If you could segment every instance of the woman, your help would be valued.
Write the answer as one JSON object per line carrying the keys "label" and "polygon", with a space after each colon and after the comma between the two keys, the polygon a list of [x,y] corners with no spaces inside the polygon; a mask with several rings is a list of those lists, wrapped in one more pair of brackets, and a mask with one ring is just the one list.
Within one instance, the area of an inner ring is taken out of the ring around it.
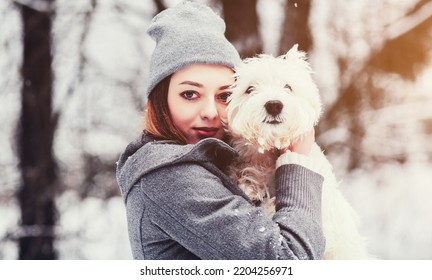
{"label": "woman", "polygon": [[[225,25],[223,21],[207,7],[196,3],[186,2],[164,11],[154,18],[148,32],[157,42],[151,61],[145,129],[141,138],[128,146],[120,158],[117,170],[118,182],[126,204],[129,235],[134,259],[321,259],[324,251],[324,239],[321,226],[321,196],[322,176],[287,158],[283,161],[292,163],[278,166],[276,177],[278,188],[276,197],[277,211],[271,220],[266,216],[262,208],[254,206],[247,197],[223,171],[237,153],[223,141],[225,137],[221,119],[225,118],[226,100],[230,93],[229,89],[234,82],[232,69],[240,60],[237,52],[224,36]],[[293,152],[307,154],[314,139],[312,131],[302,142],[288,147]],[[308,160],[307,156],[295,156],[303,161]],[[280,155],[289,157],[289,153]]]}

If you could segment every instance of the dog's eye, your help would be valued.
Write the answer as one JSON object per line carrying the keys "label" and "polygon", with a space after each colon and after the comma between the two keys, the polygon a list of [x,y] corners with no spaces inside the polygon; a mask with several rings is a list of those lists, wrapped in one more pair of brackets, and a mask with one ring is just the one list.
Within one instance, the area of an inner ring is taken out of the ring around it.
{"label": "dog's eye", "polygon": [[288,91],[292,92],[292,87],[288,84],[287,83],[284,87],[284,88],[290,90]]}
{"label": "dog's eye", "polygon": [[250,87],[249,86],[245,92],[247,94],[248,94],[252,93],[255,89],[255,87],[251,86]]}

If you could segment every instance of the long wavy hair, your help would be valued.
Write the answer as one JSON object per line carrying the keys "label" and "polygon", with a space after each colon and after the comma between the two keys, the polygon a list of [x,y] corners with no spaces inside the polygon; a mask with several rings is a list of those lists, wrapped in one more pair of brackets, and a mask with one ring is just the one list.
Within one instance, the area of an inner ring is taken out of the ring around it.
{"label": "long wavy hair", "polygon": [[144,115],[144,132],[160,140],[172,140],[179,144],[187,144],[187,139],[183,133],[175,126],[171,116],[168,104],[168,93],[171,76],[170,75],[157,84],[150,94],[147,101],[147,106]]}

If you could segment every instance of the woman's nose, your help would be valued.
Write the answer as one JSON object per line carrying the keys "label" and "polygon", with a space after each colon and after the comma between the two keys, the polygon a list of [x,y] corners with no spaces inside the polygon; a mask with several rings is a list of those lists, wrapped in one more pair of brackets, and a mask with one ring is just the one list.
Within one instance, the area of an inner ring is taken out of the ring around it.
{"label": "woman's nose", "polygon": [[212,120],[218,117],[218,113],[215,101],[213,100],[208,100],[207,102],[203,103],[203,106],[201,112],[201,116],[203,119],[207,119]]}

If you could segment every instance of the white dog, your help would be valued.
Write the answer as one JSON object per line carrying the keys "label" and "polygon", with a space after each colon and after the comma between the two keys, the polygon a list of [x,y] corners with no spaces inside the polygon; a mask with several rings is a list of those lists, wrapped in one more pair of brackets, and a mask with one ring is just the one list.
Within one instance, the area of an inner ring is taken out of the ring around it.
{"label": "white dog", "polygon": [[[282,147],[287,147],[294,141],[311,130],[318,121],[321,114],[321,103],[318,90],[311,76],[311,69],[304,52],[298,51],[296,44],[287,54],[276,58],[269,55],[261,55],[257,57],[247,59],[236,68],[236,81],[227,107],[228,129],[232,137],[232,146],[239,152],[240,156],[231,173],[241,189],[255,202],[265,208],[271,217],[274,213],[274,201],[275,191],[274,178],[276,161],[279,155],[277,151]],[[309,156],[319,168],[319,173],[324,176],[322,204],[323,222],[323,229],[326,240],[325,259],[362,259],[369,258],[366,248],[366,242],[359,232],[357,226],[357,215],[339,190],[337,182],[331,166],[319,147],[315,143]]]}

